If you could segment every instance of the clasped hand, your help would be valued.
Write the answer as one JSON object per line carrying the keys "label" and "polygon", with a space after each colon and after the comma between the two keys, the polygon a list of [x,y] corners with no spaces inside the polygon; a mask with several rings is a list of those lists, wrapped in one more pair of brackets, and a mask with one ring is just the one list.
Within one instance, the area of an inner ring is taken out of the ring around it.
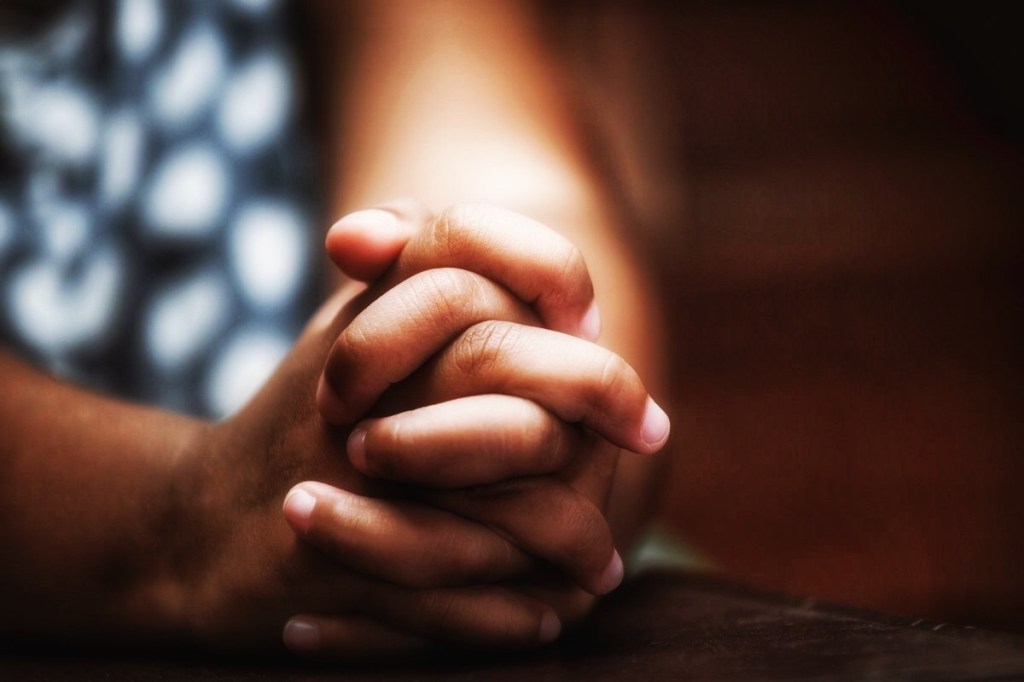
{"label": "clasped hand", "polygon": [[415,652],[443,645],[512,648],[548,643],[622,580],[623,568],[605,513],[620,449],[648,455],[662,448],[668,436],[668,420],[625,360],[593,343],[600,326],[589,274],[580,252],[558,234],[525,217],[491,207],[459,205],[435,216],[411,202],[344,217],[329,233],[326,249],[342,271],[365,284],[349,283],[314,317],[292,352],[260,393],[238,415],[210,429],[184,467],[184,485],[194,492],[195,545],[181,582],[188,596],[182,615],[204,646],[237,651],[281,640],[294,652],[307,657],[353,660]]}

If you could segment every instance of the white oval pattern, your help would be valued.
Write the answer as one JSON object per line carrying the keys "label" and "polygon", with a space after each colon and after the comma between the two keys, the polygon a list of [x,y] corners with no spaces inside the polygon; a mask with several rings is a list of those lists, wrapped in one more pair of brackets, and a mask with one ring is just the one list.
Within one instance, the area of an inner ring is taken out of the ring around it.
{"label": "white oval pattern", "polygon": [[272,0],[200,2],[169,0],[78,0],[35,42],[0,44],[0,132],[15,155],[0,188],[0,341],[75,379],[193,413],[220,416],[235,410],[258,388],[290,346],[313,306],[310,294],[320,276],[311,221],[315,167],[293,118],[294,65],[283,35],[285,3]]}

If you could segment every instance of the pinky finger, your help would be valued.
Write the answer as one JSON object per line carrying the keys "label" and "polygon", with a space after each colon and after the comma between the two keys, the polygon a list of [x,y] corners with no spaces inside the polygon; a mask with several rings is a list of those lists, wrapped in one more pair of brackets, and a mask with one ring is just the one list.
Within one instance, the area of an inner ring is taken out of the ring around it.
{"label": "pinky finger", "polygon": [[302,614],[292,618],[285,624],[282,634],[283,642],[290,652],[302,658],[316,660],[351,663],[367,663],[419,657],[437,648],[425,638],[395,628],[364,617],[331,615]]}

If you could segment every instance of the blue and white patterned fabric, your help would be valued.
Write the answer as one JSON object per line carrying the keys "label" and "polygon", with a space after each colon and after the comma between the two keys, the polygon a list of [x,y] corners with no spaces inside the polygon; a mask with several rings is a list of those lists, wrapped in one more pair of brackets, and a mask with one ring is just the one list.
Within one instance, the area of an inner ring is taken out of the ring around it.
{"label": "blue and white patterned fabric", "polygon": [[71,4],[46,31],[29,39],[6,36],[0,43],[0,322],[0,341],[59,375],[108,392],[196,414],[222,416],[238,408],[269,375],[312,310],[319,279],[321,231],[314,208],[316,181],[310,143],[300,132],[294,63],[284,36],[282,6],[272,0],[85,0]]}

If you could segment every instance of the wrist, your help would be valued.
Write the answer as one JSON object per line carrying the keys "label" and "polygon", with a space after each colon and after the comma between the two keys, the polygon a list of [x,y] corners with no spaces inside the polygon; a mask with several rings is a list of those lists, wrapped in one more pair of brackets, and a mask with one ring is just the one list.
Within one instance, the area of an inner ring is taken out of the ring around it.
{"label": "wrist", "polygon": [[139,546],[126,552],[122,550],[114,560],[123,563],[124,578],[121,591],[112,601],[115,622],[120,622],[129,639],[139,639],[142,644],[162,647],[191,646],[196,643],[196,592],[202,571],[204,549],[210,547],[211,530],[209,519],[215,518],[216,512],[210,508],[216,498],[204,472],[217,426],[197,420],[183,419],[170,431],[163,431],[167,447],[162,456],[166,458],[151,474],[150,499],[140,508]]}

